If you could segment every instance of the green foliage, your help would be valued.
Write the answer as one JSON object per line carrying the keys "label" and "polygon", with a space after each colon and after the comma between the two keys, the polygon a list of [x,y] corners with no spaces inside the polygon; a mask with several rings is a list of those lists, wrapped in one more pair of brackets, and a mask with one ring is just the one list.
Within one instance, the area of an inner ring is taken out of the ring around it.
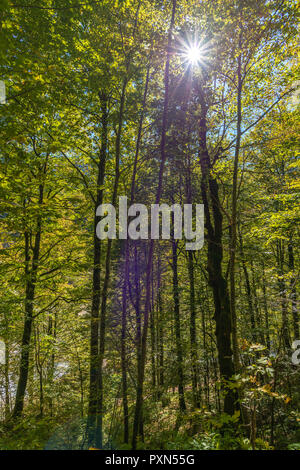
{"label": "green foliage", "polygon": [[[72,9],[68,0],[45,0],[25,6],[1,0],[1,24],[0,79],[6,81],[7,103],[0,106],[0,337],[5,346],[6,356],[0,367],[0,449],[87,448],[87,419],[91,403],[90,374],[93,365],[91,350],[91,314],[96,294],[101,293],[95,319],[105,331],[103,340],[97,331],[97,374],[103,359],[103,447],[129,450],[132,444],[124,443],[124,393],[128,399],[129,442],[133,430],[142,332],[146,341],[145,378],[143,385],[143,438],[141,429],[137,448],[188,450],[286,449],[299,451],[299,367],[291,363],[291,341],[299,339],[299,227],[299,65],[296,60],[299,20],[296,0],[273,1],[187,0],[177,2],[167,78],[165,68],[172,2],[128,0],[85,2]],[[204,248],[189,255],[180,239],[175,248],[178,283],[175,287],[175,257],[171,240],[162,240],[154,244],[148,333],[145,329],[146,266],[150,247],[144,239],[129,243],[129,269],[125,315],[121,316],[124,303],[126,247],[125,240],[102,241],[97,255],[93,221],[98,200],[108,203],[119,194],[148,205],[155,203],[164,139],[166,158],[160,202],[168,204],[204,203],[202,158],[209,159],[209,188],[216,187],[219,200],[212,198],[208,204],[221,235],[220,245],[221,271],[210,278],[207,213]],[[216,288],[234,295],[238,357],[234,377],[220,377],[220,361],[228,359],[216,334],[216,319],[233,343],[232,323],[221,308],[218,318]],[[22,416],[12,418],[24,352],[29,352]],[[237,191],[235,264],[230,266],[233,219],[233,188],[236,175]],[[201,44],[201,59],[196,66],[186,62],[187,49],[195,40]],[[239,91],[241,106],[241,147],[235,165]],[[225,398],[234,395],[237,410],[230,415],[223,412]],[[181,380],[187,410],[179,410],[179,385]],[[24,338],[28,316],[31,321],[28,343]],[[230,272],[235,274],[234,291],[230,285]],[[93,282],[99,264],[100,280]],[[179,316],[174,315],[177,293]],[[168,130],[163,137],[163,122]]]}

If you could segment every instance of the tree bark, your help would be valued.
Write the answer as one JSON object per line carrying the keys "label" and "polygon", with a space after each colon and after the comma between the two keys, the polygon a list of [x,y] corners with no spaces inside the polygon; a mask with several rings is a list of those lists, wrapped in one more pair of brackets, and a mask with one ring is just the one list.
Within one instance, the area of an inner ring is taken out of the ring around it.
{"label": "tree bark", "polygon": [[97,183],[97,189],[94,210],[94,227],[93,250],[93,268],[92,291],[91,321],[90,336],[90,375],[89,390],[88,413],[88,440],[89,446],[95,445],[96,421],[97,407],[98,383],[98,359],[99,313],[101,297],[101,288],[100,284],[101,268],[101,241],[96,234],[96,227],[100,219],[96,214],[98,206],[102,204],[103,200],[103,187],[105,176],[105,172],[107,149],[107,135],[108,121],[107,98],[104,92],[99,92],[100,105],[101,109],[101,146],[99,156]]}
{"label": "tree bark", "polygon": [[246,291],[248,303],[250,320],[251,328],[251,334],[253,342],[256,343],[257,341],[256,323],[255,318],[252,299],[251,291],[251,287],[249,278],[249,274],[247,268],[244,254],[243,245],[243,241],[241,231],[239,230],[240,251],[243,271],[244,272]]}
{"label": "tree bark", "polygon": [[[132,448],[136,449],[139,426],[143,399],[143,391],[144,373],[146,357],[146,348],[150,305],[151,291],[151,273],[154,242],[151,238],[150,243],[146,272],[146,288],[145,301],[144,320],[143,331],[141,341],[141,355],[138,367],[137,390],[133,428],[132,444]],[[160,202],[162,187],[164,169],[166,158],[166,137],[169,99],[169,75],[171,48],[172,34],[175,19],[175,15],[177,0],[173,0],[172,11],[172,15],[168,35],[167,53],[164,82],[165,88],[164,104],[162,126],[160,150],[161,158],[155,204]]]}
{"label": "tree bark", "polygon": [[294,341],[300,339],[299,330],[299,320],[297,304],[297,299],[296,282],[294,268],[294,259],[293,242],[291,238],[288,245],[288,254],[289,260],[288,258],[289,269],[291,273],[290,286],[290,292],[291,290],[290,296],[292,308],[293,330]]}
{"label": "tree bark", "polygon": [[[122,321],[121,344],[121,356],[122,378],[123,416],[124,414],[124,443],[129,443],[129,418],[128,409],[127,386],[127,372],[126,349],[126,345],[127,305],[128,287],[130,272],[129,273],[130,250],[130,243],[127,238],[125,241],[125,252],[124,273],[124,277],[122,293]],[[146,77],[143,100],[142,109],[139,122],[136,146],[134,160],[133,172],[132,176],[130,194],[130,205],[133,204],[135,194],[136,174],[140,148],[145,110],[148,90],[150,71],[150,64],[148,65]]]}
{"label": "tree bark", "polygon": [[[230,303],[232,322],[232,332],[233,352],[235,368],[237,372],[241,366],[239,356],[239,351],[237,331],[236,304],[235,306],[236,299],[235,290],[235,263],[237,240],[237,194],[238,172],[238,168],[242,128],[241,130],[242,116],[242,104],[241,100],[242,90],[241,61],[241,53],[238,57],[237,76],[237,120],[236,139],[234,161],[233,177],[232,196],[232,210],[231,219],[230,242]],[[241,37],[239,43],[239,48],[241,45]]]}
{"label": "tree bark", "polygon": [[179,406],[180,411],[183,412],[186,410],[186,407],[184,395],[184,388],[183,365],[183,358],[181,337],[180,324],[180,302],[179,298],[178,275],[177,245],[173,237],[172,242],[172,259],[173,281],[173,287],[174,309],[175,331],[176,348],[177,362],[177,376],[178,384]]}
{"label": "tree bark", "polygon": [[232,347],[231,340],[232,326],[230,305],[227,284],[222,272],[223,246],[222,236],[223,232],[222,225],[223,219],[219,197],[219,192],[218,183],[211,173],[212,168],[206,142],[207,128],[207,115],[208,107],[205,101],[203,89],[201,89],[199,95],[201,110],[199,129],[199,139],[200,143],[199,156],[202,174],[201,181],[201,188],[202,200],[204,205],[205,221],[205,226],[207,230],[208,251],[207,256],[208,281],[213,293],[215,312],[214,316],[216,324],[216,332],[219,366],[222,385],[225,394],[224,403],[224,412],[233,415],[236,408],[236,393],[226,386],[227,382],[231,379],[234,374],[234,364],[232,356]]}
{"label": "tree bark", "polygon": [[277,243],[277,259],[279,272],[278,275],[278,283],[282,314],[282,327],[283,347],[286,352],[290,351],[291,346],[290,342],[289,329],[288,318],[287,303],[287,299],[286,286],[284,276],[284,242],[280,240]]}
{"label": "tree bark", "polygon": [[[24,401],[27,384],[29,365],[30,345],[33,321],[33,310],[36,286],[39,262],[42,227],[42,217],[39,213],[37,220],[37,226],[32,256],[32,262],[30,267],[30,235],[28,231],[25,231],[24,235],[25,239],[25,280],[26,284],[25,291],[25,316],[21,348],[20,372],[17,387],[15,403],[12,415],[13,419],[19,418],[22,414],[24,406]],[[44,188],[44,184],[39,184],[39,195],[38,202],[40,210],[43,203]],[[43,175],[45,176],[47,165],[47,159],[43,169]]]}
{"label": "tree bark", "polygon": [[[103,446],[103,415],[104,411],[103,404],[103,366],[105,347],[106,321],[107,301],[110,280],[111,262],[111,257],[112,239],[108,239],[107,243],[105,267],[105,272],[101,296],[101,304],[99,324],[99,346],[98,369],[98,379],[97,383],[98,387],[97,413],[96,430],[96,447],[101,449]],[[116,205],[120,173],[121,136],[123,127],[124,113],[126,91],[128,80],[126,75],[123,83],[121,97],[119,113],[118,127],[116,139],[115,156],[115,177],[111,204],[115,207]]]}

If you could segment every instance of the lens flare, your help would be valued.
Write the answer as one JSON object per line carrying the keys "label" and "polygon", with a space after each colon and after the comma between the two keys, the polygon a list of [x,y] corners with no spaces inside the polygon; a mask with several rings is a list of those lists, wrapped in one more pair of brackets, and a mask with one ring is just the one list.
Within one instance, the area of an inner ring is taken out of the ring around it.
{"label": "lens flare", "polygon": [[180,40],[181,46],[179,51],[182,58],[185,64],[194,68],[207,65],[208,57],[209,56],[210,42],[203,39],[195,38],[191,39],[185,39],[187,40],[182,39]]}
{"label": "lens flare", "polygon": [[194,65],[198,64],[201,61],[202,57],[202,53],[200,48],[196,46],[192,46],[188,48],[186,53],[187,59],[188,62]]}

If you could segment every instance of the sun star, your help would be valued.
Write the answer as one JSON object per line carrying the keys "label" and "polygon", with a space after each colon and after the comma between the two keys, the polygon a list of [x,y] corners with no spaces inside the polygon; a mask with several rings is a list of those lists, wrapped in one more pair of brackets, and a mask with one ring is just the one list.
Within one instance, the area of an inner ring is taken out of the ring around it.
{"label": "sun star", "polygon": [[187,61],[192,64],[196,64],[200,61],[202,56],[201,51],[201,49],[197,46],[192,46],[187,49]]}

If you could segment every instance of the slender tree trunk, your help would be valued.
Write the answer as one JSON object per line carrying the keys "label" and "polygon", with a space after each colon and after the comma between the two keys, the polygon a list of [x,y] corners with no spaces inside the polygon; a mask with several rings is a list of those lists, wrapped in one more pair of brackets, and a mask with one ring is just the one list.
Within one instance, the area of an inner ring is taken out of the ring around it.
{"label": "slender tree trunk", "polygon": [[292,307],[293,330],[294,341],[300,338],[299,331],[299,320],[297,304],[297,299],[296,282],[294,268],[294,256],[293,243],[291,238],[288,245],[288,253],[289,259],[288,263],[289,265],[289,269],[291,273],[290,286],[291,293],[290,295]]}
{"label": "slender tree trunk", "polygon": [[279,293],[281,301],[282,315],[282,328],[283,342],[283,346],[286,352],[290,350],[291,346],[290,344],[289,329],[288,320],[287,301],[286,286],[284,278],[284,244],[280,239],[277,243],[277,253],[279,273],[278,280]]}
{"label": "slender tree trunk", "polygon": [[[151,359],[152,379],[152,383],[153,391],[156,392],[156,363],[155,359],[156,353],[155,334],[155,330],[154,305],[152,301],[152,305],[150,313],[150,328],[151,348]],[[153,285],[152,286],[152,296],[153,294]],[[153,280],[152,279],[152,284],[153,284]]]}
{"label": "slender tree trunk", "polygon": [[[215,405],[220,414],[222,410],[221,406],[220,391],[218,385],[219,378],[217,366],[215,359],[215,345],[213,341],[212,333],[213,331],[211,315],[209,315],[209,325],[207,325],[207,331],[208,329],[210,334],[209,337],[209,343],[210,349],[208,350],[210,354],[212,365],[213,370],[213,374],[211,374],[214,380]],[[209,368],[209,361],[208,359],[207,364],[208,370]],[[209,304],[209,300],[208,303],[208,310],[210,310]],[[208,388],[210,384],[208,381]],[[209,404],[209,409],[211,409],[210,405]],[[210,392],[209,393],[211,396]]]}
{"label": "slender tree trunk", "polygon": [[263,274],[262,284],[263,296],[263,304],[265,316],[265,327],[266,335],[267,347],[269,351],[271,346],[270,339],[269,320],[269,316],[267,300],[266,291],[266,285],[265,272],[264,261],[262,266]]}
{"label": "slender tree trunk", "polygon": [[84,385],[83,372],[80,357],[81,356],[77,355],[78,363],[78,370],[80,389],[80,410],[81,418],[85,417],[84,416]]}
{"label": "slender tree trunk", "polygon": [[[129,420],[128,409],[127,386],[127,372],[126,349],[126,329],[127,321],[126,317],[127,313],[127,307],[128,285],[129,279],[130,243],[127,238],[125,241],[125,253],[124,274],[124,278],[122,294],[122,321],[121,344],[121,355],[122,377],[122,390],[123,404],[124,426],[124,442],[129,443]],[[130,198],[130,205],[132,205],[134,200],[137,168],[143,125],[148,90],[150,71],[150,62],[147,70],[142,107],[142,111],[140,117],[137,138],[134,161],[133,171],[131,183]]]}
{"label": "slender tree trunk", "polygon": [[57,314],[55,311],[54,316],[54,321],[50,315],[49,320],[48,332],[49,336],[52,336],[53,347],[51,356],[50,361],[49,371],[47,379],[50,387],[50,392],[49,403],[50,415],[52,418],[53,414],[53,399],[52,392],[54,384],[54,379],[55,357],[55,347],[57,328]]}
{"label": "slender tree trunk", "polygon": [[[154,242],[151,238],[150,243],[146,273],[146,291],[145,300],[144,323],[141,341],[141,355],[138,367],[137,390],[134,418],[132,442],[132,448],[136,449],[137,440],[143,399],[143,392],[144,374],[146,358],[146,350],[148,326],[148,321],[150,305],[151,287],[151,277],[152,261]],[[172,11],[172,15],[168,34],[167,55],[165,69],[165,75],[164,79],[165,87],[164,106],[160,148],[161,158],[155,204],[159,204],[162,190],[163,175],[166,158],[166,138],[168,111],[169,95],[169,75],[171,48],[172,34],[174,23],[177,0],[173,0]]]}
{"label": "slender tree trunk", "polygon": [[10,414],[10,392],[9,394],[10,387],[9,372],[10,352],[8,342],[6,339],[5,344],[5,362],[4,367],[5,387],[5,420],[6,422],[9,418]]}
{"label": "slender tree trunk", "polygon": [[185,412],[186,408],[184,393],[183,361],[182,344],[181,338],[180,323],[180,302],[179,298],[178,277],[178,269],[177,248],[177,244],[173,237],[172,242],[172,259],[173,281],[174,312],[175,334],[176,345],[177,365],[178,392],[179,396],[179,408],[181,412]]}
{"label": "slender tree trunk", "polygon": [[205,312],[205,308],[201,306],[201,319],[202,331],[203,349],[205,366],[204,381],[205,398],[208,409],[210,409],[210,399],[209,380],[210,380],[209,367],[208,359],[209,353],[207,343],[206,325]]}
{"label": "slender tree trunk", "polygon": [[[110,278],[111,262],[111,257],[112,239],[108,239],[107,244],[105,268],[105,272],[102,291],[101,300],[99,331],[99,347],[98,370],[98,389],[97,412],[96,437],[96,447],[101,449],[103,446],[103,415],[104,411],[103,406],[103,364],[105,348],[106,319],[107,301]],[[123,125],[125,100],[127,84],[127,77],[125,77],[123,84],[120,104],[118,126],[116,139],[115,158],[115,176],[111,206],[116,206],[118,186],[119,183],[120,171],[121,138]]]}
{"label": "slender tree trunk", "polygon": [[34,330],[34,340],[35,360],[35,364],[36,368],[39,378],[39,398],[40,412],[39,417],[42,418],[44,413],[44,400],[43,379],[43,364],[40,357],[40,342],[39,331],[39,327],[37,326]]}
{"label": "slender tree trunk", "polygon": [[158,253],[158,285],[157,289],[158,293],[158,387],[158,400],[163,392],[164,384],[164,329],[163,324],[164,326],[163,307],[162,291],[161,280],[161,270],[160,253]]}
{"label": "slender tree trunk", "polygon": [[121,355],[122,377],[122,396],[123,408],[124,430],[124,443],[129,443],[129,419],[128,408],[127,385],[127,365],[126,342],[126,329],[127,321],[126,317],[127,313],[127,293],[129,277],[129,244],[127,239],[126,247],[124,276],[122,295],[122,320],[121,343]]}
{"label": "slender tree trunk", "polygon": [[223,246],[222,237],[223,233],[222,224],[223,219],[219,197],[219,191],[217,181],[211,174],[211,164],[206,142],[207,128],[206,119],[208,108],[205,102],[204,93],[201,89],[199,95],[201,110],[201,114],[199,126],[199,137],[200,143],[199,154],[202,173],[201,184],[201,188],[202,200],[204,205],[205,221],[205,225],[207,230],[208,252],[208,262],[207,266],[209,277],[209,284],[213,292],[215,311],[216,332],[219,366],[223,389],[225,393],[224,404],[224,412],[231,415],[233,414],[236,408],[236,393],[230,388],[226,387],[226,383],[231,379],[234,374],[234,364],[232,355],[231,332],[232,319],[227,284],[222,272]]}
{"label": "slender tree trunk", "polygon": [[196,329],[196,318],[195,297],[194,272],[193,255],[191,251],[188,251],[188,264],[190,295],[190,347],[191,355],[192,377],[193,401],[194,408],[200,408],[200,400],[198,386],[198,377],[197,365],[198,361],[197,352]]}
{"label": "slender tree trunk", "polygon": [[243,247],[243,241],[241,231],[239,230],[240,251],[243,271],[244,272],[246,291],[248,303],[250,319],[251,327],[251,333],[253,342],[256,343],[257,341],[256,323],[255,318],[252,300],[251,289],[249,275],[246,264],[244,252]]}
{"label": "slender tree trunk", "polygon": [[100,265],[101,261],[101,241],[96,234],[96,227],[100,219],[96,214],[98,206],[102,204],[103,200],[103,187],[105,175],[106,158],[107,150],[107,133],[108,121],[107,98],[104,92],[99,92],[100,105],[101,109],[101,145],[99,157],[97,181],[97,189],[95,201],[94,212],[93,265],[92,294],[91,319],[90,338],[90,375],[89,390],[88,413],[88,443],[90,447],[95,445],[96,424],[98,381],[98,360],[99,314],[101,295],[100,279],[101,269]]}
{"label": "slender tree trunk", "polygon": [[42,418],[44,414],[44,395],[43,378],[43,368],[41,365],[39,372],[39,380],[40,398],[40,417]]}
{"label": "slender tree trunk", "polygon": [[[200,399],[198,387],[198,366],[197,368],[198,360],[197,352],[196,329],[196,313],[195,290],[194,270],[194,266],[193,253],[189,250],[187,254],[188,267],[189,283],[189,292],[190,314],[190,344],[191,366],[192,381],[193,403],[194,408],[200,408]],[[187,185],[187,203],[191,204],[192,202],[191,171],[189,154],[188,157]]]}
{"label": "slender tree trunk", "polygon": [[241,366],[239,356],[239,351],[237,331],[236,304],[235,285],[235,261],[237,241],[237,195],[238,173],[239,156],[241,139],[242,107],[241,99],[242,91],[241,62],[241,53],[238,57],[237,78],[237,120],[236,139],[234,161],[233,177],[232,198],[231,231],[230,229],[230,303],[232,322],[232,332],[233,352],[235,368],[237,372]]}
{"label": "slender tree trunk", "polygon": [[265,345],[265,340],[263,332],[263,328],[262,326],[260,310],[258,305],[258,301],[256,287],[255,276],[253,264],[253,261],[251,261],[252,284],[253,297],[254,301],[254,307],[258,332],[258,336],[260,341],[262,345]]}
{"label": "slender tree trunk", "polygon": [[[23,333],[21,347],[21,354],[19,380],[18,381],[14,409],[12,415],[13,419],[17,419],[21,416],[23,411],[25,394],[27,385],[29,366],[30,345],[33,321],[33,308],[38,270],[40,250],[42,223],[42,217],[39,213],[37,221],[37,227],[32,256],[32,263],[30,268],[30,250],[29,233],[25,230],[25,277],[26,281],[25,294],[25,316]],[[44,185],[40,183],[39,188],[39,197],[38,202],[40,209],[43,203]],[[43,171],[45,177],[47,165],[47,159]]]}

